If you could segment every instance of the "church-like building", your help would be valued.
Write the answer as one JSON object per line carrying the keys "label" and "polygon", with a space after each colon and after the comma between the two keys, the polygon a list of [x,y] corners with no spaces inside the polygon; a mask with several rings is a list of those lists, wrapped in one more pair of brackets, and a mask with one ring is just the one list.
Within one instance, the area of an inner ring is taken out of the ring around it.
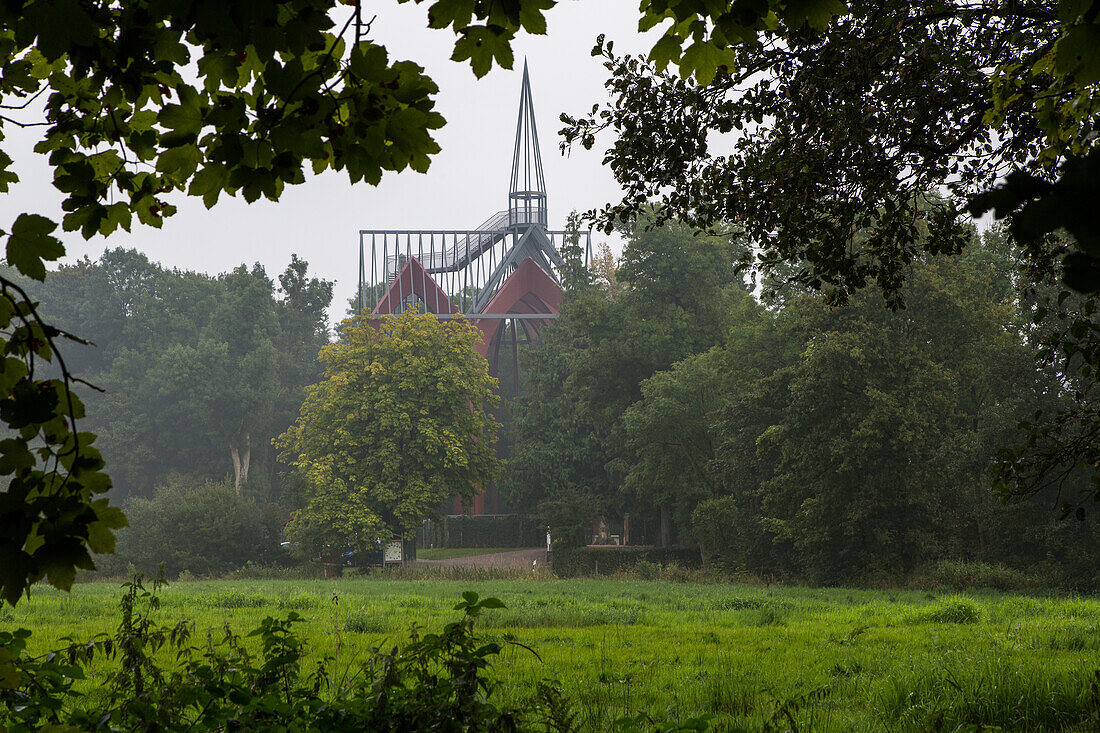
{"label": "church-like building", "polygon": [[[524,67],[507,209],[499,211],[474,230],[360,230],[359,311],[381,316],[416,308],[446,318],[461,314],[481,330],[484,339],[479,349],[488,360],[490,373],[499,379],[504,411],[508,399],[519,395],[521,388],[519,349],[538,340],[542,326],[557,315],[564,295],[559,280],[562,261],[559,250],[569,234],[548,229],[547,197],[528,69]],[[491,484],[467,508],[455,499],[451,514],[495,515],[512,513]],[[589,232],[582,232],[582,246],[587,264],[591,248]],[[498,445],[498,454],[505,454],[510,446]]]}

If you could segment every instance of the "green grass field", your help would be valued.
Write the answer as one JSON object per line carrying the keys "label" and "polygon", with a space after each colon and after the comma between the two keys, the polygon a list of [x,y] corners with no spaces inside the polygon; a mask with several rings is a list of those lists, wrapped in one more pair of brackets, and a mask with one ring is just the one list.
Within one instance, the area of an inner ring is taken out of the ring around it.
{"label": "green grass field", "polygon": [[[605,580],[407,581],[378,578],[350,578],[333,581],[199,581],[173,584],[162,592],[161,622],[193,619],[199,644],[204,629],[218,630],[225,622],[242,631],[252,628],[262,617],[296,611],[309,620],[302,629],[314,656],[337,655],[341,667],[363,658],[372,647],[402,641],[413,623],[433,630],[457,615],[450,609],[464,589],[500,597],[509,607],[487,615],[480,627],[487,636],[511,638],[533,648],[542,659],[517,646],[508,646],[494,671],[504,680],[503,696],[521,703],[539,679],[557,678],[588,730],[606,730],[614,717],[640,710],[667,720],[713,713],[715,730],[758,729],[774,717],[790,728],[783,711],[789,710],[800,731],[872,731],[979,730],[992,725],[1004,730],[1096,730],[1100,724],[1095,672],[1100,666],[1100,601],[1088,599],[755,587]],[[117,584],[80,584],[70,596],[40,585],[17,609],[0,610],[0,628],[31,627],[38,649],[59,646],[64,635],[79,639],[112,630],[117,622]]]}

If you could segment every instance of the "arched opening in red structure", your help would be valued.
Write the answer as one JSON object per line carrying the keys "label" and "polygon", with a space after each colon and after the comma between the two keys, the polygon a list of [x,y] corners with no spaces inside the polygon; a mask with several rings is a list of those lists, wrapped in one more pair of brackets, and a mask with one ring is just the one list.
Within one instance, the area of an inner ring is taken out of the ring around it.
{"label": "arched opening in red structure", "polygon": [[[501,380],[502,410],[507,410],[507,402],[519,395],[522,381],[518,351],[521,343],[536,344],[547,319],[525,318],[521,316],[555,316],[559,311],[563,295],[560,285],[531,258],[525,258],[504,281],[498,291],[480,313],[468,316],[482,332],[483,341],[478,350],[487,357],[491,374]],[[474,515],[510,513],[495,485],[489,485],[475,500],[468,512]],[[463,513],[462,503],[456,500],[452,506],[452,513]],[[510,446],[498,444],[498,450],[507,451]],[[516,315],[512,320],[501,316]],[[503,417],[498,410],[498,418]]]}
{"label": "arched opening in red structure", "polygon": [[413,300],[422,304],[427,312],[438,314],[456,314],[458,309],[451,299],[439,286],[431,275],[427,273],[417,258],[411,256],[405,262],[401,270],[387,289],[386,293],[381,299],[373,311],[373,315],[397,314],[402,312],[412,304]]}
{"label": "arched opening in red structure", "polygon": [[[528,256],[509,276],[498,291],[483,310],[481,315],[557,315],[562,301],[563,292],[558,283]],[[504,324],[504,319],[479,319],[475,320],[483,335],[482,353],[488,356],[496,350]],[[536,340],[543,323],[541,319],[515,319],[520,322],[532,341]],[[470,318],[477,319],[477,315]]]}

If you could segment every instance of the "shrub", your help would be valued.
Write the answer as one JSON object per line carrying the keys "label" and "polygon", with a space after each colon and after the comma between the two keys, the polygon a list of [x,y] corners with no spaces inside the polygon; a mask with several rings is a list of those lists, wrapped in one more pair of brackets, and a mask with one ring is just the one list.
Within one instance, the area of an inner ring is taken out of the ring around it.
{"label": "shrub", "polygon": [[633,573],[640,579],[645,580],[657,580],[660,569],[659,565],[647,559],[641,558],[636,561],[631,569]]}
{"label": "shrub", "polygon": [[192,574],[205,575],[223,573],[251,562],[273,564],[281,559],[279,514],[272,507],[258,504],[237,494],[228,482],[201,481],[173,473],[151,499],[140,498],[131,500],[125,508],[130,527],[119,532],[116,555],[104,570],[120,569],[131,565],[143,573],[152,573],[163,564],[165,573],[172,578],[185,570]]}

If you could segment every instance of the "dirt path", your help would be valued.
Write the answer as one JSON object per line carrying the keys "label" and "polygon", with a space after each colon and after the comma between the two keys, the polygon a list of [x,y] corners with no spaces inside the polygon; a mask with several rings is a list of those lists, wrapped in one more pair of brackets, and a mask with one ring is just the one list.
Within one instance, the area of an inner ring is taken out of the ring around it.
{"label": "dirt path", "polygon": [[532,561],[537,561],[540,566],[545,562],[545,550],[540,548],[534,548],[515,551],[476,555],[438,560],[429,560],[417,559],[417,564],[423,566],[456,567],[509,568],[532,568]]}

